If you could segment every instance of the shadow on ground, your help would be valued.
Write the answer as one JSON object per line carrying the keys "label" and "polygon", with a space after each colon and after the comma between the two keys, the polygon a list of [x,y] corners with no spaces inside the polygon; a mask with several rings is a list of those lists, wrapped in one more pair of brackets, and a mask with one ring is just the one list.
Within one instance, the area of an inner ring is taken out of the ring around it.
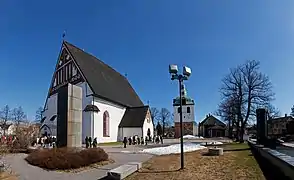
{"label": "shadow on ground", "polygon": [[265,159],[264,159],[255,152],[253,150],[251,155],[250,153],[251,157],[253,155],[258,163],[264,175],[267,180],[276,180],[280,179],[287,180],[291,180],[290,178],[286,177],[285,176],[279,168],[274,166],[271,162]]}

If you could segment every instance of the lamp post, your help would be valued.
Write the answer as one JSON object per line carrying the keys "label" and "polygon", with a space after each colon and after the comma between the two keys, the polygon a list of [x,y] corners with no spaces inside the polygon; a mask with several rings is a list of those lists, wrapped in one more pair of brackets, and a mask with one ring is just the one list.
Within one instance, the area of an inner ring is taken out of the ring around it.
{"label": "lamp post", "polygon": [[180,140],[181,158],[181,169],[184,169],[184,158],[183,141],[183,132],[182,107],[183,103],[182,94],[181,89],[182,91],[182,85],[184,80],[188,80],[188,78],[191,74],[191,69],[188,67],[184,66],[183,69],[183,74],[179,74],[177,65],[169,65],[169,72],[171,75],[171,80],[177,80],[179,81],[179,85],[180,101]]}

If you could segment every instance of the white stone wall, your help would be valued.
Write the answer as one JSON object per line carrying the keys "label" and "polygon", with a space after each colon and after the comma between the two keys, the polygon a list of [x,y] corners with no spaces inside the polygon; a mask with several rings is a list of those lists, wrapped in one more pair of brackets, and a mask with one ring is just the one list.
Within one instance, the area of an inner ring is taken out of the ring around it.
{"label": "white stone wall", "polygon": [[[94,129],[92,138],[93,137],[97,137],[97,139],[98,143],[109,142],[115,142],[119,140],[119,131],[118,127],[120,123],[125,112],[126,108],[106,101],[95,97],[94,100],[94,105],[95,105],[99,108],[100,112],[96,113],[94,113],[94,120],[92,121],[93,129]],[[109,137],[103,137],[103,113],[108,110],[109,116]]]}
{"label": "white stone wall", "polygon": [[[49,97],[45,106],[45,110],[43,113],[43,117],[47,117],[45,121],[44,121],[42,125],[45,124],[49,126],[52,132],[52,136],[56,136],[57,132],[57,128],[56,130],[57,124],[57,120],[56,118],[53,122],[49,120],[52,116],[57,114],[57,94],[58,93],[54,94]],[[93,116],[91,112],[82,112],[82,138],[83,142],[84,140],[87,135],[90,136],[91,124],[90,125],[91,121],[92,116]],[[83,82],[76,85],[82,88],[83,97],[82,106],[82,110],[88,105],[92,103],[93,97],[91,96],[92,92],[90,88],[86,82]],[[44,133],[44,130],[42,130],[41,133]],[[48,133],[50,132],[48,131],[47,131]]]}
{"label": "white stone wall", "polygon": [[142,137],[142,128],[140,127],[122,127],[124,128],[119,128],[119,130],[118,141],[122,141],[124,137],[128,137],[127,138],[131,136],[132,138],[132,136],[136,136],[136,135],[140,137]]}
{"label": "white stone wall", "polygon": [[46,130],[48,132],[46,133],[53,135],[51,136],[56,136],[57,132],[56,126],[57,124],[57,117],[54,121],[50,121],[51,117],[55,115],[57,115],[57,93],[53,95],[52,95],[49,97],[45,106],[44,112],[43,113],[43,117],[47,117],[46,118],[42,125],[46,124],[50,128],[51,132],[47,129],[48,130],[42,129],[41,130],[41,134],[45,133]]}
{"label": "white stone wall", "polygon": [[[93,112],[85,112],[83,110],[82,114],[82,141],[84,144],[85,137],[91,135],[91,123],[93,115]],[[82,89],[83,98],[82,103],[82,110],[88,105],[92,104],[93,101],[92,92],[90,88],[86,82],[82,83],[81,83],[77,86],[80,86]]]}
{"label": "white stone wall", "polygon": [[[195,114],[194,105],[183,105],[182,108],[183,114],[182,118],[183,116],[183,122],[195,122]],[[179,106],[174,106],[174,122],[180,122],[180,113],[178,113],[178,110]],[[190,113],[187,113],[187,107],[190,107]]]}

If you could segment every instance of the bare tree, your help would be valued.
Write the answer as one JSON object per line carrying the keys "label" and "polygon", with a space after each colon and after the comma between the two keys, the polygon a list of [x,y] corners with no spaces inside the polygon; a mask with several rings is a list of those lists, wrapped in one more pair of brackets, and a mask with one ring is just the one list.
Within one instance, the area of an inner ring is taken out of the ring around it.
{"label": "bare tree", "polygon": [[269,119],[276,118],[281,116],[281,114],[280,110],[273,106],[274,105],[269,104],[267,107],[267,108]]}
{"label": "bare tree", "polygon": [[254,119],[255,110],[260,107],[269,107],[270,103],[274,98],[274,94],[272,91],[272,85],[268,77],[264,73],[259,72],[259,68],[260,64],[259,61],[251,60],[245,63],[245,64],[237,66],[236,68],[231,69],[229,74],[222,79],[222,86],[220,90],[222,98],[222,101],[219,106],[219,112],[223,112],[221,113],[224,114],[228,111],[227,107],[233,107],[232,113],[236,116],[237,134],[237,140],[240,140],[240,142],[243,142],[243,137],[245,130],[248,121]]}
{"label": "bare tree", "polygon": [[23,110],[21,106],[17,107],[19,108],[14,108],[12,112],[13,121],[15,122],[16,130],[17,132],[21,123],[26,121],[26,115]]}
{"label": "bare tree", "polygon": [[155,125],[157,121],[159,116],[159,110],[157,108],[153,107],[150,109],[152,121],[154,122]]}
{"label": "bare tree", "polygon": [[3,131],[3,135],[5,136],[6,135],[6,131],[11,124],[9,121],[11,118],[11,111],[9,106],[7,104],[2,110],[0,113],[1,117],[0,115],[0,127]]}
{"label": "bare tree", "polygon": [[290,115],[294,117],[294,104],[291,109],[291,111]]}
{"label": "bare tree", "polygon": [[41,107],[39,107],[36,112],[35,118],[35,122],[36,122],[40,123],[42,119],[42,114],[43,108]]}
{"label": "bare tree", "polygon": [[159,116],[160,122],[161,120],[162,128],[162,132],[163,136],[165,132],[165,127],[169,124],[170,120],[171,114],[168,109],[164,108],[161,108]]}

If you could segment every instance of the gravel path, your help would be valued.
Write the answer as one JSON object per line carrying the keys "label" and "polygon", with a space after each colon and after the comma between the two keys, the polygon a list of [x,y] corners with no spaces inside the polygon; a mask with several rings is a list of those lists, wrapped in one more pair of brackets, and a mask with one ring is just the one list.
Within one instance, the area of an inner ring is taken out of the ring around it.
{"label": "gravel path", "polygon": [[143,162],[147,160],[153,156],[151,155],[139,153],[123,153],[120,151],[125,150],[131,151],[133,150],[138,151],[142,149],[138,148],[134,148],[130,147],[125,149],[119,147],[115,148],[111,147],[105,147],[104,149],[115,162],[115,163],[111,164],[95,169],[91,169],[87,170],[77,173],[69,173],[52,171],[48,171],[28,164],[24,159],[28,155],[24,154],[10,154],[4,157],[3,159],[6,164],[9,164],[11,170],[17,175],[18,175],[20,180],[78,180],[96,180],[102,178],[106,176],[108,170],[119,166],[128,162]]}

